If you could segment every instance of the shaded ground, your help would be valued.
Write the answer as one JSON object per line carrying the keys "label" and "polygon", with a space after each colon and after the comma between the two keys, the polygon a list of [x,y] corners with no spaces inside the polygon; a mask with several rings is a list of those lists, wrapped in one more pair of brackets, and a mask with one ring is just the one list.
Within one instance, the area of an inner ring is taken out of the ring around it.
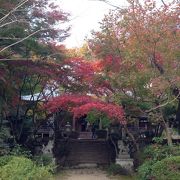
{"label": "shaded ground", "polygon": [[134,179],[130,177],[120,176],[116,176],[112,177],[111,175],[111,177],[107,175],[105,171],[100,170],[100,169],[91,168],[89,169],[74,169],[66,170],[61,173],[54,179],[57,180],[132,180]]}

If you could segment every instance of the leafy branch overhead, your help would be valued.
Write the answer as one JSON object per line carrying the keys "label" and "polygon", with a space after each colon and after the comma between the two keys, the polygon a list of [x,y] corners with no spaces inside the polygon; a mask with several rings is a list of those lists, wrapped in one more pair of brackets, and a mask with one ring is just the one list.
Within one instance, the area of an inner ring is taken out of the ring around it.
{"label": "leafy branch overhead", "polygon": [[16,56],[25,56],[31,57],[33,52],[37,53],[37,51],[30,43],[30,41],[34,41],[35,46],[40,48],[44,44],[48,45],[57,42],[61,42],[69,35],[68,32],[70,28],[67,26],[62,25],[69,21],[68,20],[69,14],[63,12],[59,6],[49,1],[43,0],[38,1],[34,0],[28,0],[20,1],[16,0],[10,3],[10,2],[3,0],[1,1],[0,22],[0,41],[1,39],[0,46],[1,46],[0,51],[1,59],[5,57],[7,58],[7,54],[9,54],[9,57]]}
{"label": "leafy branch overhead", "polygon": [[45,106],[45,108],[51,112],[58,112],[64,110],[70,111],[72,114],[73,112],[74,120],[81,117],[81,116],[86,115],[90,112],[94,111],[95,110],[102,113],[106,114],[112,121],[112,123],[114,122],[122,124],[126,124],[124,113],[124,112],[121,106],[111,103],[106,103],[102,101],[91,97],[86,95],[87,96],[77,95],[65,95],[67,94],[51,99]]}

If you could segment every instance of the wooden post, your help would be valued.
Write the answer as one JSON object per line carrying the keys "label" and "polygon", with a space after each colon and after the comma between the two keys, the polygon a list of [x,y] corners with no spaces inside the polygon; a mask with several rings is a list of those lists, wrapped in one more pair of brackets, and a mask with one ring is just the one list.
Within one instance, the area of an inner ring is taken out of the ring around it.
{"label": "wooden post", "polygon": [[72,130],[75,131],[76,122],[74,117],[73,119],[73,123]]}
{"label": "wooden post", "polygon": [[100,117],[99,121],[100,119],[99,124],[99,129],[102,130],[102,121]]}

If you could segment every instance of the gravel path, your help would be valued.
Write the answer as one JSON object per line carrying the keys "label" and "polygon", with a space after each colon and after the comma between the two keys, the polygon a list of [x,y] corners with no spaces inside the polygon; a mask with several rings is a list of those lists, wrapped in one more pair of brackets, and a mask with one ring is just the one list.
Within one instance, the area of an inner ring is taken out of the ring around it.
{"label": "gravel path", "polygon": [[72,169],[70,170],[65,170],[64,172],[64,176],[59,176],[55,179],[58,180],[113,180],[109,178],[104,171],[97,169]]}

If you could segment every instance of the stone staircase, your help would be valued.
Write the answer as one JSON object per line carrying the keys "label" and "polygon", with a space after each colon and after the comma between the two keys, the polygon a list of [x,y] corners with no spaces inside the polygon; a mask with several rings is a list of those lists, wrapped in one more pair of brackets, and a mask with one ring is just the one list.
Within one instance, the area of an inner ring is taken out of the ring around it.
{"label": "stone staircase", "polygon": [[75,166],[85,164],[92,164],[105,165],[109,164],[110,158],[110,154],[107,142],[104,140],[98,140],[86,139],[82,139],[80,140],[70,140],[68,147],[69,149],[69,153],[66,160],[66,165],[69,166]]}

